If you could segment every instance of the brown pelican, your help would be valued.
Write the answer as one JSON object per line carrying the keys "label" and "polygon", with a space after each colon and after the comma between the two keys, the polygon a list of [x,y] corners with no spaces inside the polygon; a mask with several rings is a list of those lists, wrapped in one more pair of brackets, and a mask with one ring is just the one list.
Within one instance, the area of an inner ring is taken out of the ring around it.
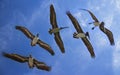
{"label": "brown pelican", "polygon": [[69,27],[59,27],[61,28],[58,27],[56,19],[56,15],[53,5],[51,3],[50,8],[50,22],[52,26],[52,30],[51,28],[49,31],[50,34],[54,33],[54,38],[62,53],[66,52],[65,51],[63,42],[60,36],[60,32],[59,34],[60,30],[67,28]]}
{"label": "brown pelican", "polygon": [[31,46],[35,46],[37,44],[41,47],[45,49],[52,55],[54,55],[54,51],[52,49],[49,45],[45,43],[37,37],[40,35],[38,33],[35,37],[27,28],[21,26],[17,26],[15,27],[18,31],[19,30],[25,34],[26,36],[32,40],[31,42]]}
{"label": "brown pelican", "polygon": [[67,14],[67,15],[70,19],[76,29],[77,33],[74,33],[73,36],[75,38],[81,38],[84,43],[88,49],[89,53],[90,51],[91,57],[93,57],[94,59],[95,56],[93,48],[91,44],[87,38],[86,36],[88,36],[88,32],[86,33],[84,33],[78,22],[75,18],[76,17],[72,16],[72,15],[69,11],[65,13]]}
{"label": "brown pelican", "polygon": [[28,62],[29,68],[37,67],[39,69],[49,71],[51,70],[51,67],[46,65],[44,62],[36,61],[38,60],[34,59],[30,54],[29,57],[22,56],[17,54],[10,54],[3,52],[3,56],[9,58],[18,62],[23,63]]}
{"label": "brown pelican", "polygon": [[99,22],[98,20],[92,12],[86,9],[80,9],[83,10],[88,11],[91,16],[95,22],[89,23],[90,24],[94,23],[95,27],[91,28],[93,29],[97,26],[99,26],[100,30],[106,34],[109,40],[111,45],[114,45],[115,44],[114,41],[113,35],[111,31],[104,27],[104,22]]}
{"label": "brown pelican", "polygon": [[115,45],[114,40],[114,39],[113,35],[111,31],[104,27],[104,22],[101,22],[100,26],[99,27],[102,32],[106,34],[109,40],[111,45]]}
{"label": "brown pelican", "polygon": [[94,24],[96,26],[92,27],[92,30],[97,26],[101,25],[100,24],[99,20],[98,20],[94,14],[90,11],[86,9],[81,9],[79,10],[84,10],[88,12],[89,12],[89,13],[94,21],[95,22],[88,23],[90,24]]}

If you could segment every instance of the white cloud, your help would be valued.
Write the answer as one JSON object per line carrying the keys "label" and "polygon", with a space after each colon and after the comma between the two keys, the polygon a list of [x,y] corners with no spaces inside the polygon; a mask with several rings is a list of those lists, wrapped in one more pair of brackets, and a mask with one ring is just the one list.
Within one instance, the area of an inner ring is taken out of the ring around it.
{"label": "white cloud", "polygon": [[[96,35],[96,38],[95,39],[96,39],[96,45],[97,45],[97,47],[104,47],[107,44],[107,42],[110,42],[107,40],[107,38],[104,38],[107,37],[106,35],[103,35],[104,33],[101,32],[98,32],[95,34]],[[105,36],[105,37],[104,36]],[[98,42],[99,42],[99,43]]]}
{"label": "white cloud", "polygon": [[40,4],[39,8],[38,8],[33,12],[31,17],[29,21],[27,22],[29,22],[29,26],[33,25],[36,20],[41,17],[43,18],[45,18],[41,16],[46,16],[42,13],[47,12],[44,10],[48,8],[47,7],[50,5],[50,1],[46,0],[45,0]]}
{"label": "white cloud", "polygon": [[[13,30],[12,26],[8,25],[4,25],[6,26],[0,28],[0,38],[1,36],[0,41],[0,46],[1,50],[0,48],[1,51],[6,49],[10,46],[8,46],[10,41],[13,39],[13,32],[12,28]],[[8,23],[11,24],[13,23]]]}
{"label": "white cloud", "polygon": [[[29,27],[33,26],[36,20],[40,20],[38,19],[42,17],[43,20],[45,18],[42,16],[46,16],[47,15],[43,13],[47,11],[48,10],[46,10],[50,4],[51,1],[45,0],[41,3],[40,2],[40,6],[33,11],[30,17],[25,16],[25,14],[18,10],[15,10],[13,13],[14,19],[15,17],[15,22],[18,24],[22,24],[20,23],[27,25],[27,27]],[[16,17],[16,15],[17,15],[17,16]]]}
{"label": "white cloud", "polygon": [[87,24],[86,24],[88,20],[88,19],[83,16],[86,14],[83,14],[79,11],[78,11],[72,15],[76,18],[80,25],[85,26],[83,27],[87,27]]}
{"label": "white cloud", "polygon": [[116,42],[116,47],[115,45],[116,51],[120,51],[120,40],[119,38]]}
{"label": "white cloud", "polygon": [[114,14],[108,14],[107,16],[102,19],[105,21],[105,27],[110,28],[113,23]]}
{"label": "white cloud", "polygon": [[115,0],[115,4],[118,9],[120,9],[120,0]]}
{"label": "white cloud", "polygon": [[115,47],[115,50],[113,52],[113,68],[115,73],[117,73],[117,70],[120,69],[120,39],[117,39]]}

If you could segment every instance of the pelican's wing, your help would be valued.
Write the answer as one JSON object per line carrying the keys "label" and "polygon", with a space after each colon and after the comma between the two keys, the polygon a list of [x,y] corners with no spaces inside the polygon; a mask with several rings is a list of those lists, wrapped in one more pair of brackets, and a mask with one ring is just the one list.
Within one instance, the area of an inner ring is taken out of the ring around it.
{"label": "pelican's wing", "polygon": [[78,33],[84,33],[78,22],[74,16],[68,11],[67,13],[66,11],[67,16],[69,17],[73,24]]}
{"label": "pelican's wing", "polygon": [[87,38],[85,37],[86,38],[81,38],[84,43],[86,46],[91,55],[91,57],[93,57],[94,59],[95,55],[94,50],[91,44]]}
{"label": "pelican's wing", "polygon": [[[84,33],[81,28],[78,22],[72,15],[70,12],[67,12],[68,17],[69,17],[72,22],[78,33]],[[87,38],[85,37],[86,38],[81,38],[84,43],[86,46],[92,57],[95,57],[94,50],[91,44]]]}
{"label": "pelican's wing", "polygon": [[56,36],[54,38],[61,51],[63,53],[65,53],[64,45],[62,40],[60,36],[60,35],[59,31],[58,33],[53,34]]}
{"label": "pelican's wing", "polygon": [[26,57],[16,54],[10,54],[3,52],[3,56],[11,59],[19,62],[23,63],[28,61],[28,57]]}
{"label": "pelican's wing", "polygon": [[45,49],[52,55],[54,55],[54,52],[50,46],[46,43],[39,39],[37,43],[38,45],[39,43],[39,46]]}
{"label": "pelican's wing", "polygon": [[19,30],[25,34],[26,36],[32,40],[35,36],[26,28],[21,26],[17,26],[15,27],[18,31]]}
{"label": "pelican's wing", "polygon": [[112,45],[116,44],[114,43],[114,39],[113,35],[111,31],[104,27],[104,23],[102,22],[99,27],[102,32],[106,34],[109,40],[111,45]]}
{"label": "pelican's wing", "polygon": [[37,68],[43,70],[50,71],[51,69],[51,67],[46,65],[44,62],[41,62],[34,59],[34,63]]}
{"label": "pelican's wing", "polygon": [[86,9],[81,9],[79,10],[84,10],[88,12],[89,12],[89,13],[94,21],[97,22],[99,22],[95,15],[90,11]]}
{"label": "pelican's wing", "polygon": [[56,18],[56,14],[54,8],[54,7],[51,3],[50,8],[50,22],[52,26],[53,30],[55,28],[58,28]]}

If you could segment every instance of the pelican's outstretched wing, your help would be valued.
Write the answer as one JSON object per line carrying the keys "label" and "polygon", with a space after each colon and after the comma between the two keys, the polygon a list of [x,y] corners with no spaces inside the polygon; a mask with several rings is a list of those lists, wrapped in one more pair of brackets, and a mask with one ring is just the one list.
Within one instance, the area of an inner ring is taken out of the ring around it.
{"label": "pelican's outstretched wing", "polygon": [[78,22],[75,18],[76,17],[73,17],[71,13],[68,11],[66,13],[68,17],[69,17],[73,24],[75,28],[78,33],[84,33]]}
{"label": "pelican's outstretched wing", "polygon": [[[72,16],[72,15],[69,11],[66,13],[72,22],[78,33],[84,33],[78,22],[75,18],[76,17]],[[83,38],[81,38],[83,42],[87,48],[91,55],[91,57],[95,57],[94,50],[91,44],[87,38],[85,37]]]}
{"label": "pelican's outstretched wing", "polygon": [[[53,30],[55,28],[58,28],[56,18],[56,14],[54,8],[54,7],[51,3],[50,8],[50,22],[52,26]],[[62,53],[64,53],[65,52],[64,47],[63,41],[62,40],[60,36],[60,35],[59,31],[58,33],[54,33],[55,37],[54,38]]]}
{"label": "pelican's outstretched wing", "polygon": [[89,12],[89,13],[94,21],[96,22],[100,22],[99,21],[96,17],[90,10],[85,9],[81,9],[79,10],[84,10],[88,12]]}
{"label": "pelican's outstretched wing", "polygon": [[94,59],[95,55],[94,50],[91,44],[87,38],[85,37],[86,38],[81,38],[84,43],[86,46],[91,55],[91,57],[93,57]]}
{"label": "pelican's outstretched wing", "polygon": [[46,43],[39,39],[37,43],[39,46],[45,49],[52,55],[54,55],[54,52],[50,46]]}
{"label": "pelican's outstretched wing", "polygon": [[55,28],[58,28],[56,18],[56,14],[54,8],[54,7],[51,3],[50,8],[50,22],[52,26],[53,30]]}
{"label": "pelican's outstretched wing", "polygon": [[17,26],[15,27],[18,31],[19,30],[25,34],[26,36],[32,40],[35,36],[26,28],[21,26]]}
{"label": "pelican's outstretched wing", "polygon": [[10,54],[3,52],[3,56],[11,59],[19,62],[23,63],[28,61],[28,57],[26,57],[16,54]]}
{"label": "pelican's outstretched wing", "polygon": [[34,59],[34,63],[37,68],[43,70],[50,71],[51,69],[51,67],[46,65],[44,62],[41,62]]}
{"label": "pelican's outstretched wing", "polygon": [[104,27],[104,22],[102,22],[99,27],[102,32],[106,34],[109,40],[111,45],[115,45],[114,40],[114,39],[113,35],[111,31]]}
{"label": "pelican's outstretched wing", "polygon": [[55,37],[54,38],[61,51],[63,53],[65,53],[64,45],[62,40],[60,36],[60,35],[59,31],[58,33],[55,33]]}

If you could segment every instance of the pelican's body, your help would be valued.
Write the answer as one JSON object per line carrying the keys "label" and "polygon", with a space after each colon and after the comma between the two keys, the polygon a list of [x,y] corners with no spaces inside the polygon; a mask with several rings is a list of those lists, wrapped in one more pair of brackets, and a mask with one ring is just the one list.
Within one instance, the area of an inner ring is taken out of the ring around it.
{"label": "pelican's body", "polygon": [[34,66],[34,58],[30,56],[28,59],[28,64],[30,68],[33,68]]}
{"label": "pelican's body", "polygon": [[80,9],[83,10],[84,10],[88,12],[94,21],[95,22],[88,23],[90,24],[94,24],[94,27],[92,27],[92,31],[95,27],[97,27],[102,23],[100,22],[99,21],[93,13],[89,10],[85,9]]}
{"label": "pelican's body", "polygon": [[50,8],[50,23],[52,26],[52,30],[51,28],[48,32],[51,34],[54,34],[54,37],[55,41],[62,53],[66,53],[65,52],[64,44],[60,35],[60,30],[67,28],[69,27],[58,27],[57,21],[56,18],[56,14],[54,8],[54,7],[51,3]]}
{"label": "pelican's body", "polygon": [[49,32],[50,34],[55,33],[57,33],[62,29],[58,28],[53,28],[55,29],[50,29]]}
{"label": "pelican's body", "polygon": [[35,46],[37,43],[39,39],[36,35],[31,42],[31,46]]}
{"label": "pelican's body", "polygon": [[83,33],[74,33],[73,36],[75,38],[83,38],[87,36]]}
{"label": "pelican's body", "polygon": [[54,51],[52,49],[49,45],[38,38],[39,36],[39,34],[35,35],[32,34],[27,28],[20,26],[18,26],[14,27],[18,30],[19,30],[25,34],[26,36],[32,40],[31,42],[31,46],[35,46],[37,44],[41,47],[48,51],[51,55],[54,55]]}
{"label": "pelican's body", "polygon": [[3,52],[3,56],[18,62],[23,63],[27,62],[29,66],[29,68],[33,69],[35,67],[42,70],[50,71],[51,69],[51,67],[46,65],[44,62],[41,62],[35,59],[30,55],[29,57],[22,56],[17,54],[10,54]]}
{"label": "pelican's body", "polygon": [[93,23],[95,26],[99,26],[101,24],[99,22],[95,22]]}
{"label": "pelican's body", "polygon": [[69,12],[66,12],[67,15],[71,21],[74,26],[75,30],[76,28],[77,33],[74,33],[73,36],[75,38],[81,38],[83,42],[87,48],[91,55],[91,57],[93,57],[94,59],[95,55],[94,50],[91,43],[89,41],[86,36],[88,36],[89,39],[89,33],[88,32],[84,33],[81,27],[75,17],[68,11]]}
{"label": "pelican's body", "polygon": [[84,10],[88,12],[89,12],[89,13],[94,21],[94,22],[88,24],[94,24],[95,27],[92,27],[92,30],[96,27],[100,26],[99,27],[99,28],[102,32],[106,34],[109,40],[111,45],[112,45],[116,44],[114,42],[114,38],[112,32],[108,29],[104,27],[104,22],[100,22],[92,12],[86,9],[82,9],[80,10]]}

